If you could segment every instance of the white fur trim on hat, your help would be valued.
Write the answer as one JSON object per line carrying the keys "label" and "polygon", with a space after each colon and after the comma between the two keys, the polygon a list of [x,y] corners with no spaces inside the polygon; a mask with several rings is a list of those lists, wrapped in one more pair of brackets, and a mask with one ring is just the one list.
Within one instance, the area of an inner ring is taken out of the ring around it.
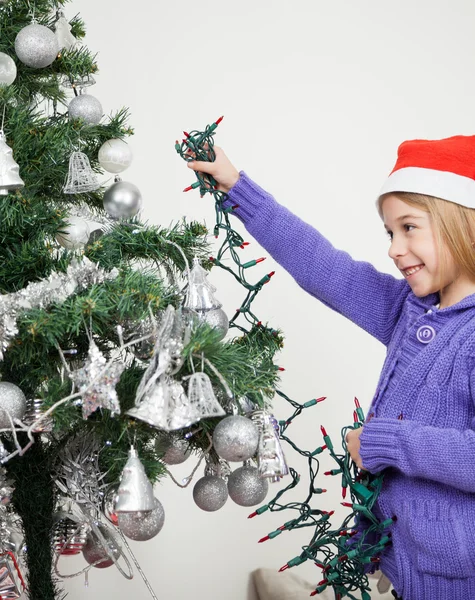
{"label": "white fur trim on hat", "polygon": [[436,197],[462,205],[469,208],[475,209],[475,180],[452,172],[416,167],[405,167],[393,172],[389,177],[381,190],[380,195],[392,192],[404,192],[417,193]]}

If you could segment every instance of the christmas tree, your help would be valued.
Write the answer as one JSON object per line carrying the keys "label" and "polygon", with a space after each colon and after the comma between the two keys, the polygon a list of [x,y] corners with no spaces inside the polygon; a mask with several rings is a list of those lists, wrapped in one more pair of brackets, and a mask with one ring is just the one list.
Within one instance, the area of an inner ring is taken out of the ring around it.
{"label": "christmas tree", "polygon": [[[67,20],[61,9],[67,0],[4,0],[0,6],[0,94],[2,102],[0,157],[0,401],[1,459],[0,561],[8,576],[0,581],[0,596],[19,597],[25,587],[31,600],[51,600],[61,597],[58,562],[82,551],[86,568],[116,565],[126,576],[130,576],[124,536],[144,540],[159,532],[163,522],[163,508],[150,486],[167,473],[167,465],[179,462],[194,452],[206,461],[206,473],[193,496],[203,510],[217,510],[227,499],[228,460],[238,462],[254,456],[259,442],[259,425],[242,414],[265,406],[273,395],[279,371],[272,359],[282,342],[279,333],[262,325],[250,309],[251,301],[272,275],[246,286],[246,297],[230,324],[205,275],[213,266],[203,224],[183,221],[167,228],[141,222],[142,199],[138,186],[117,176],[131,164],[131,154],[126,139],[133,134],[126,108],[104,117],[101,103],[92,93],[97,67],[96,58],[82,42],[86,29],[80,17]],[[231,498],[247,507],[263,501],[268,485],[252,465],[245,465],[233,473]],[[243,242],[236,235],[228,234],[233,255]],[[102,182],[104,173],[117,175],[114,182]],[[224,340],[229,324],[237,334]],[[277,472],[268,468],[265,475],[272,478]],[[260,486],[251,498],[248,490]],[[236,322],[243,317],[246,327]]]}

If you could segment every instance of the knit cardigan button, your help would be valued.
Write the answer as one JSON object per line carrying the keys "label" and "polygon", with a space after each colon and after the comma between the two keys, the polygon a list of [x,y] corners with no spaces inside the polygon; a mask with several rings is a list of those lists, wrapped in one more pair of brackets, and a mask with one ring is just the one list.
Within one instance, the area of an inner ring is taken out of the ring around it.
{"label": "knit cardigan button", "polygon": [[436,332],[434,328],[428,325],[423,325],[418,328],[416,334],[417,340],[422,343],[426,344],[431,342],[435,338]]}

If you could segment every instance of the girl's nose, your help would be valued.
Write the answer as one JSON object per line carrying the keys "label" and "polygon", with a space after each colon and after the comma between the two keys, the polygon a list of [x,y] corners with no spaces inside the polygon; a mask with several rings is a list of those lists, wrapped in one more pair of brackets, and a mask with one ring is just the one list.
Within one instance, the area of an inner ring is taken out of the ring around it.
{"label": "girl's nose", "polygon": [[404,244],[401,240],[397,240],[393,238],[390,246],[388,252],[389,257],[393,260],[395,260],[400,257],[404,255],[406,252],[404,245]]}

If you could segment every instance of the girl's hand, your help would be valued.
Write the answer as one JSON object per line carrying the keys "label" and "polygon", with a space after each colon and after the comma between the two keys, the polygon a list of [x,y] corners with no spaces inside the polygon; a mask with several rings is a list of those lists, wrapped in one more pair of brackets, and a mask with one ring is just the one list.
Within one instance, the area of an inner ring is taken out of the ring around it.
{"label": "girl's hand", "polygon": [[354,430],[349,431],[346,437],[346,442],[348,451],[351,457],[356,464],[360,469],[364,469],[361,458],[360,453],[360,436],[363,430],[363,426],[359,428]]}
{"label": "girl's hand", "polygon": [[216,157],[215,162],[197,161],[192,161],[187,163],[188,167],[196,171],[211,175],[218,183],[218,190],[227,193],[237,182],[239,178],[239,173],[229,160],[222,149],[215,146],[214,149]]}

